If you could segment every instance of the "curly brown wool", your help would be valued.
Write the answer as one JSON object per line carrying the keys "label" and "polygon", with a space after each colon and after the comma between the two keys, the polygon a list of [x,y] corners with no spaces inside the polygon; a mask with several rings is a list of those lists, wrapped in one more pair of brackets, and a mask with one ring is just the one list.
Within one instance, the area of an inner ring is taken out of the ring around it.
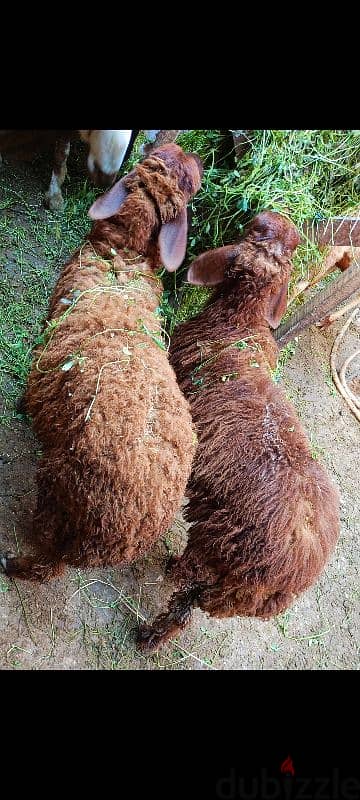
{"label": "curly brown wool", "polygon": [[190,267],[188,279],[194,283],[221,284],[207,307],[198,317],[180,325],[173,337],[170,355],[181,388],[190,402],[198,438],[198,444],[187,492],[190,501],[184,513],[191,524],[187,546],[179,559],[173,559],[170,574],[178,589],[171,599],[167,610],[139,632],[139,644],[146,651],[154,650],[188,623],[195,605],[216,618],[244,615],[268,618],[285,610],[300,593],[309,588],[320,574],[336,543],[339,533],[339,495],[322,466],[312,456],[308,440],[293,407],[271,377],[279,351],[268,325],[277,326],[286,307],[287,284],[291,268],[291,255],[300,240],[295,227],[278,213],[264,212],[254,218],[241,242],[199,256]]}
{"label": "curly brown wool", "polygon": [[[38,498],[29,544],[36,550],[34,555],[2,560],[8,575],[41,581],[57,576],[66,565],[89,567],[121,564],[139,557],[168,529],[179,507],[190,472],[195,440],[189,407],[180,390],[161,339],[161,323],[157,312],[162,292],[161,282],[152,272],[159,264],[158,236],[164,220],[169,220],[169,200],[180,212],[185,212],[187,202],[200,186],[201,172],[197,159],[173,143],[157,150],[155,159],[145,161],[132,172],[134,176],[141,175],[141,181],[130,181],[119,210],[109,218],[96,221],[86,242],[66,264],[53,292],[43,343],[36,347],[24,402],[44,450],[37,474]],[[189,190],[179,190],[179,175]],[[107,201],[105,194],[92,207]],[[110,192],[121,192],[121,182]],[[141,187],[146,176],[147,188]]]}

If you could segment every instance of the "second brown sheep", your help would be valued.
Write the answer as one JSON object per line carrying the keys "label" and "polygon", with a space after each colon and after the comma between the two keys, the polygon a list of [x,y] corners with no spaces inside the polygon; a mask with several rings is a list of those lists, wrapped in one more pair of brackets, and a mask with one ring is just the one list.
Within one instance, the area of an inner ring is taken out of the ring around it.
{"label": "second brown sheep", "polygon": [[139,557],[167,530],[179,508],[191,467],[195,443],[189,406],[180,391],[161,337],[161,323],[158,312],[163,287],[153,270],[162,264],[173,271],[185,256],[187,232],[186,203],[200,187],[202,170],[198,156],[184,153],[175,143],[160,147],[93,204],[90,214],[96,221],[84,245],[65,266],[53,292],[43,343],[37,346],[24,402],[44,451],[37,475],[38,501],[33,521],[31,543],[36,551],[34,556],[1,559],[8,575],[42,581],[60,573],[66,565],[89,567],[121,564]]}
{"label": "second brown sheep", "polygon": [[285,310],[292,252],[300,241],[295,226],[277,212],[263,212],[253,219],[241,243],[200,255],[189,268],[188,280],[194,284],[221,285],[201,315],[179,326],[173,338],[170,353],[180,386],[190,401],[193,419],[197,427],[198,444],[187,494],[190,500],[184,515],[191,524],[187,546],[181,557],[173,560],[170,575],[179,589],[171,598],[167,611],[156,618],[152,625],[141,626],[138,643],[146,652],[155,649],[188,623],[194,605],[215,617],[246,615],[268,618],[283,611],[318,577],[334,547],[339,533],[339,499],[337,490],[320,464],[312,457],[309,443],[295,411],[283,392],[272,380],[272,371],[276,365],[278,349],[269,326],[277,327]]}

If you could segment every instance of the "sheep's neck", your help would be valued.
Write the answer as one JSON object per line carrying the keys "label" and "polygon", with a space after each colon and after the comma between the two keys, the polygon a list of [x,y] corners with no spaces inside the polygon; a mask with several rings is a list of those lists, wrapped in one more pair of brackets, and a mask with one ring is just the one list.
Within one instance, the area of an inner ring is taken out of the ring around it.
{"label": "sheep's neck", "polygon": [[138,256],[148,263],[150,271],[161,267],[160,255],[157,243],[157,237],[160,227],[160,222],[154,206],[148,201],[141,210],[134,207],[131,212],[125,202],[123,209],[111,219],[99,221],[95,223],[89,235],[89,241],[98,255],[106,259],[111,258],[114,253],[123,253],[126,258],[127,251],[131,252],[131,257]]}
{"label": "sheep's neck", "polygon": [[123,249],[116,252],[108,246],[103,255],[99,254],[91,242],[86,242],[64,268],[61,278],[54,291],[50,305],[48,318],[68,316],[72,308],[81,304],[94,303],[94,297],[101,298],[110,297],[113,291],[114,297],[121,298],[132,304],[145,304],[148,310],[154,311],[159,305],[163,289],[161,281],[152,271],[147,259],[133,251]]}
{"label": "sheep's neck", "polygon": [[150,289],[156,305],[160,300],[162,294],[163,288],[161,280],[154,274],[152,269],[147,260],[141,255],[127,249],[121,249],[113,259],[112,266],[112,271],[118,284],[126,284],[132,281],[142,281],[147,284]]}
{"label": "sheep's neck", "polygon": [[[107,237],[105,241],[90,240],[89,244],[86,249],[88,255],[98,261],[98,265],[108,276],[112,275],[114,280],[119,284],[126,283],[130,280],[137,280],[142,279],[152,290],[156,304],[161,296],[163,288],[160,280],[154,273],[153,262],[149,256],[138,252],[125,246],[121,243],[121,239],[118,235],[111,238]],[[118,234],[119,233],[118,226],[113,226]]]}
{"label": "sheep's neck", "polygon": [[261,334],[267,337],[271,334],[265,316],[269,288],[265,285],[259,292],[259,286],[240,279],[232,289],[219,289],[204,312],[207,323],[214,329],[220,328],[224,331],[234,329],[240,334],[251,335]]}
{"label": "sheep's neck", "polygon": [[209,367],[211,377],[216,379],[229,374],[233,380],[242,375],[237,369],[241,363],[264,368],[268,374],[276,367],[278,349],[265,318],[265,309],[268,291],[265,286],[259,296],[259,287],[256,285],[256,292],[243,292],[237,281],[236,287],[229,291],[220,290],[197,320],[192,320],[184,324],[193,326],[199,349],[196,371],[201,368],[201,373],[195,377],[201,379]]}

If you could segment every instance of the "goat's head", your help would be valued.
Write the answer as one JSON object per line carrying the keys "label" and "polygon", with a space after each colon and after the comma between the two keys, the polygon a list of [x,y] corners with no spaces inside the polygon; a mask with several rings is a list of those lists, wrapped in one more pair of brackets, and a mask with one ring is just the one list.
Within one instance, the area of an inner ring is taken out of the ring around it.
{"label": "goat's head", "polygon": [[132,130],[81,130],[79,133],[82,140],[87,143],[89,147],[88,164],[89,173],[94,183],[99,186],[107,186],[113,183],[120,168],[130,141]]}
{"label": "goat's head", "polygon": [[288,282],[291,269],[291,255],[301,240],[299,234],[293,223],[277,212],[264,211],[254,217],[245,230],[243,239],[238,244],[225,246],[198,256],[191,265],[188,271],[187,279],[191,284],[213,286],[224,282],[232,290],[235,282],[239,280],[239,291],[246,291],[247,287],[252,297],[267,298],[265,316],[272,328],[277,327],[286,308]]}
{"label": "goat's head", "polygon": [[119,181],[107,192],[96,200],[89,210],[89,216],[94,220],[110,218],[117,214],[127,199],[136,193],[145,194],[148,202],[152,202],[158,228],[157,235],[161,261],[168,271],[173,271],[179,267],[185,256],[187,240],[187,203],[200,187],[203,170],[201,160],[196,154],[186,153],[176,143],[168,143],[156,149],[127,175]]}

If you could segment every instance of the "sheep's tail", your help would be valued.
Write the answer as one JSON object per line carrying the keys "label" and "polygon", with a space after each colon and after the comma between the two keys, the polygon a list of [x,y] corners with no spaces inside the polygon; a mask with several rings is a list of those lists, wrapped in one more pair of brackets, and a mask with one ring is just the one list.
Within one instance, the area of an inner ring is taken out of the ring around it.
{"label": "sheep's tail", "polygon": [[11,577],[40,582],[49,580],[59,575],[63,572],[65,565],[61,562],[52,562],[45,558],[27,557],[8,557],[3,554],[0,558],[0,562],[6,574]]}
{"label": "sheep's tail", "polygon": [[137,638],[137,643],[140,649],[144,652],[151,652],[156,650],[160,645],[164,644],[167,640],[175,635],[189,623],[191,616],[193,607],[197,606],[197,599],[201,590],[200,584],[196,584],[181,590],[173,594],[169,603],[167,612],[159,615],[151,625],[141,625],[138,631]]}

